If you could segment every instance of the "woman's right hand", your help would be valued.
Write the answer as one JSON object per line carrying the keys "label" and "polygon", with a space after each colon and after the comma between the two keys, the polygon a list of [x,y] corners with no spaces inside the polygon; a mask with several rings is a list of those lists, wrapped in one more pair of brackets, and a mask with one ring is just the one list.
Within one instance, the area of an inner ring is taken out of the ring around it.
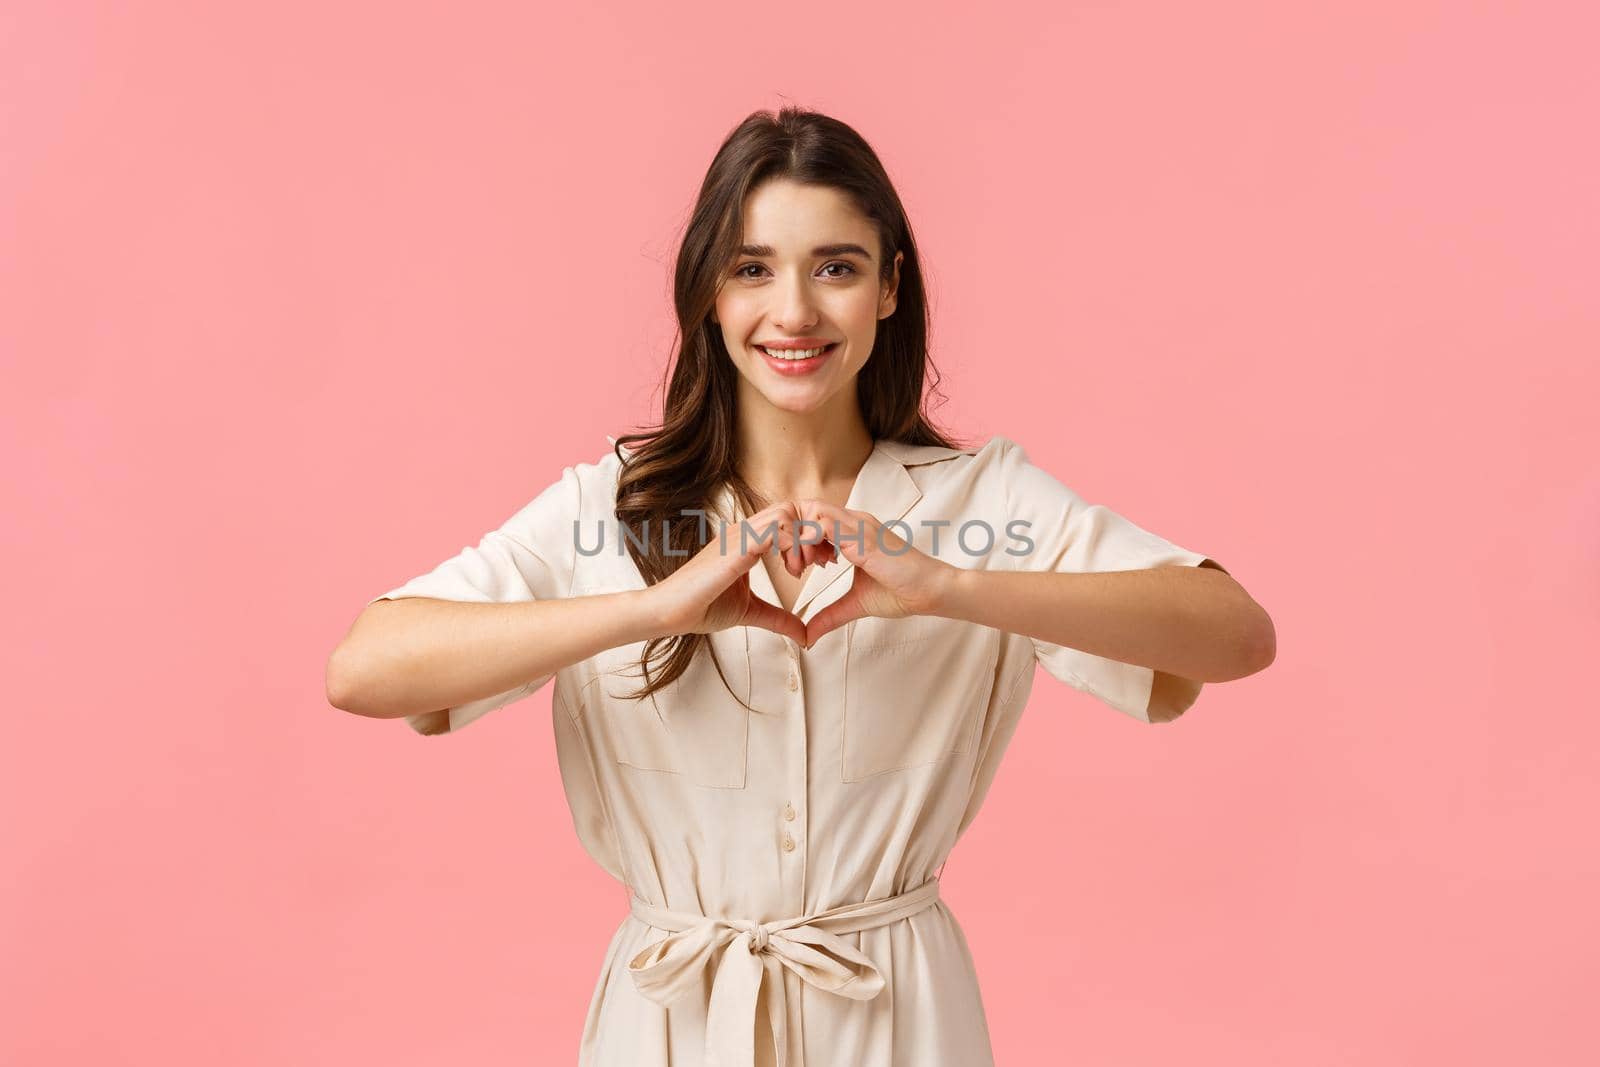
{"label": "woman's right hand", "polygon": [[786,570],[796,578],[811,564],[832,562],[836,557],[832,546],[825,542],[801,544],[795,527],[800,517],[795,505],[782,501],[746,519],[750,530],[741,537],[741,525],[729,525],[677,570],[649,590],[664,606],[662,615],[671,633],[710,633],[733,626],[753,626],[771,631],[805,645],[806,627],[799,617],[757,597],[749,586],[749,572],[774,545],[780,550]]}

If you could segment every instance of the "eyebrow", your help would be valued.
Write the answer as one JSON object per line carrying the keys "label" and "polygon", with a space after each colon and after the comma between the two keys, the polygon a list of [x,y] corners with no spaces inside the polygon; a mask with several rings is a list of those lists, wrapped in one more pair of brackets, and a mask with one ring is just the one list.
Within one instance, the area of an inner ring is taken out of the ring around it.
{"label": "eyebrow", "polygon": [[[812,257],[824,257],[844,255],[857,255],[869,261],[873,258],[870,253],[860,245],[852,243],[835,243],[815,247],[811,251]],[[769,258],[777,255],[771,245],[744,244],[739,247],[737,255],[764,258]]]}

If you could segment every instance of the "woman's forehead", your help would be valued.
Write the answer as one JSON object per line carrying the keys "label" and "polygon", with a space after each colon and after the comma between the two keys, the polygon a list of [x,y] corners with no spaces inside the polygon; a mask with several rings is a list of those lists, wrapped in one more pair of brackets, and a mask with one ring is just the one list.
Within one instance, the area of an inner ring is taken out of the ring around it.
{"label": "woman's forehead", "polygon": [[851,244],[870,250],[877,234],[870,219],[860,211],[847,194],[832,187],[808,185],[784,181],[761,186],[750,194],[745,204],[741,245],[772,249],[766,255],[809,255],[816,246]]}

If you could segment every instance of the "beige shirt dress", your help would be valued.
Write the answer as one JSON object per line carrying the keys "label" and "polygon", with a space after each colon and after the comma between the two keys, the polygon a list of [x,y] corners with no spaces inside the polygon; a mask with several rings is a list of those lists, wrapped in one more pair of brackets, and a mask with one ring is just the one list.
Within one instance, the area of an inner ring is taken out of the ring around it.
{"label": "beige shirt dress", "polygon": [[[628,906],[606,950],[581,1039],[579,1067],[986,1067],[994,1062],[975,969],[961,927],[938,893],[941,868],[984,800],[1032,688],[1036,668],[1144,722],[1154,671],[960,620],[918,616],[895,620],[862,618],[824,635],[810,651],[763,628],[732,627],[711,636],[729,683],[754,712],[734,701],[703,652],[673,685],[639,703],[617,696],[637,686],[641,642],[612,649],[504,693],[448,709],[452,732],[554,681],[552,716],[559,770],[579,838],[590,856],[628,891]],[[919,550],[961,567],[1082,572],[1200,564],[1205,559],[1080,496],[1028,460],[1018,444],[998,435],[976,452],[879,440],[858,476],[845,506],[870,513]],[[607,593],[646,587],[617,535],[613,507],[619,460],[610,446],[594,463],[578,463],[480,543],[380,597],[503,602]],[[851,563],[842,560],[810,571],[794,609],[805,620],[849,590]],[[748,572],[757,597],[780,604],[766,569],[759,563]],[[736,522],[731,495],[724,490],[716,509]]]}

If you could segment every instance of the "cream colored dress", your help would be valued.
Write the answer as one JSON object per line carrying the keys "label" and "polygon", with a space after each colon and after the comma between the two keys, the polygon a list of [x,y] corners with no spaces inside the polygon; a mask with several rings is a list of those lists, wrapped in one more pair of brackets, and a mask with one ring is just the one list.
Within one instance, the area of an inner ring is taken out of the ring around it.
{"label": "cream colored dress", "polygon": [[[644,642],[618,647],[507,692],[449,709],[453,731],[554,681],[552,716],[559,767],[577,833],[588,853],[628,891],[629,905],[607,947],[582,1034],[579,1067],[985,1067],[994,1061],[974,966],[960,924],[938,894],[938,875],[958,838],[977,815],[1028,698],[1037,668],[1145,722],[1153,671],[963,621],[925,616],[897,620],[861,619],[831,632],[808,651],[769,630],[736,626],[711,636],[729,682],[755,713],[733,700],[703,653],[674,684],[642,703],[623,700]],[[923,551],[961,567],[1099,572],[1198,563],[1206,560],[1081,497],[1029,461],[1016,443],[998,435],[974,453],[879,440],[859,474],[845,505],[871,514]],[[381,597],[501,602],[607,593],[646,585],[618,539],[612,510],[619,461],[610,447],[593,463],[579,463],[476,545]],[[804,620],[849,590],[851,563],[814,567],[794,605]],[[780,603],[761,564],[748,571],[756,596]],[[717,507],[733,517],[726,491]]]}

